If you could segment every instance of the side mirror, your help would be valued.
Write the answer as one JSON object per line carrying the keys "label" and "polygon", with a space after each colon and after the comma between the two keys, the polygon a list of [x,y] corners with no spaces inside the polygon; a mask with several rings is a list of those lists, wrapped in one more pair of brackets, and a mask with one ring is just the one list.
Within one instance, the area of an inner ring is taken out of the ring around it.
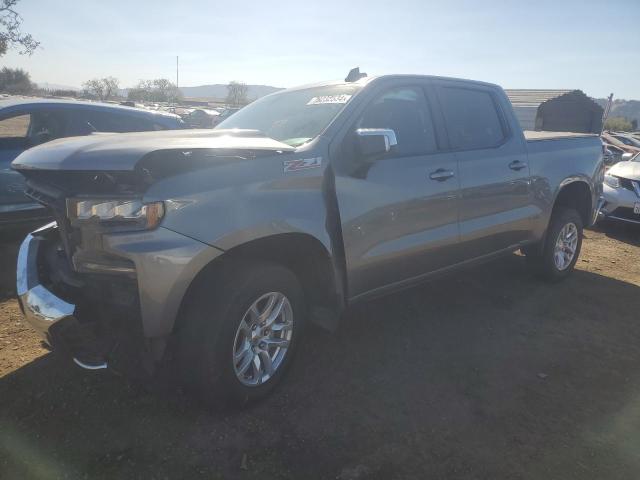
{"label": "side mirror", "polygon": [[629,161],[633,159],[634,158],[634,154],[632,153],[624,153],[621,158],[623,162],[624,161]]}
{"label": "side mirror", "polygon": [[362,128],[356,130],[356,135],[360,153],[365,158],[369,158],[378,156],[389,152],[393,146],[397,146],[397,140],[395,132],[391,129],[375,128]]}

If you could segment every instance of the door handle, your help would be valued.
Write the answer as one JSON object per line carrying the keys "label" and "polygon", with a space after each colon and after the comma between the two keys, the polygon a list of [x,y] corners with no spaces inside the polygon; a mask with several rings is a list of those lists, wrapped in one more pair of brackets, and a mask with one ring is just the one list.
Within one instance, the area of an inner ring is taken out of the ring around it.
{"label": "door handle", "polygon": [[527,167],[526,163],[519,160],[515,160],[508,164],[509,168],[513,170],[518,171]]}
{"label": "door handle", "polygon": [[440,181],[444,181],[454,176],[454,172],[449,170],[446,170],[442,168],[440,168],[430,173],[429,178],[433,180]]}

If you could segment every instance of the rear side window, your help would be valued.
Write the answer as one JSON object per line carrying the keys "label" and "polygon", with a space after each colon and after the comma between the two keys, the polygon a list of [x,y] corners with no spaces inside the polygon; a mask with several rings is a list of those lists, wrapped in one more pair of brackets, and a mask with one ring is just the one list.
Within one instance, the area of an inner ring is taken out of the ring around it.
{"label": "rear side window", "polygon": [[494,147],[502,143],[505,138],[505,132],[495,103],[492,96],[488,91],[464,88],[444,87],[439,90],[447,130],[452,148],[459,150],[480,149]]}
{"label": "rear side window", "polygon": [[421,155],[435,152],[438,148],[430,110],[426,98],[422,89],[414,87],[401,87],[388,90],[375,99],[368,105],[357,123],[357,128],[381,128],[392,129],[396,134],[398,144],[395,148],[392,156],[397,157]]}
{"label": "rear side window", "polygon": [[0,138],[24,138],[27,136],[31,119],[30,114],[23,114],[0,120]]}

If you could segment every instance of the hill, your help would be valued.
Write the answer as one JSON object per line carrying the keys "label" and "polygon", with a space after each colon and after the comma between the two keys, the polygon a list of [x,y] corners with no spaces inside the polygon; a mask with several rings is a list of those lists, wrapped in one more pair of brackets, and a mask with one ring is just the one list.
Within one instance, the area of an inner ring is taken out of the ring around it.
{"label": "hill", "polygon": [[77,91],[81,91],[82,89],[81,88],[67,85],[56,84],[52,83],[44,82],[37,82],[37,86],[42,89],[51,90],[62,90]]}
{"label": "hill", "polygon": [[[624,117],[630,120],[636,119],[640,124],[640,101],[636,100],[625,100],[621,99],[617,100],[614,99],[611,111],[608,117]],[[594,99],[597,103],[606,108],[607,100],[605,99]]]}
{"label": "hill", "polygon": [[[181,91],[186,98],[201,98],[224,99],[227,95],[227,84],[212,84],[210,85],[205,85],[189,87],[180,87]],[[276,87],[264,85],[248,85],[248,98],[253,100],[282,89]]]}

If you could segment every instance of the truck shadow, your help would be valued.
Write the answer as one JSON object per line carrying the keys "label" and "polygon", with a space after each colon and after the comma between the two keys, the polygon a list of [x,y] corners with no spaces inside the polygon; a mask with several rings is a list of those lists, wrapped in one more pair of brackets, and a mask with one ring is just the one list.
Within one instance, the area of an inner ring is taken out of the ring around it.
{"label": "truck shadow", "polygon": [[636,421],[640,402],[639,337],[640,286],[579,270],[570,280],[554,285],[542,284],[525,273],[522,257],[514,255],[492,264],[351,309],[336,335],[311,328],[289,376],[273,396],[246,411],[224,412],[207,410],[174,387],[161,394],[147,392],[134,383],[110,374],[89,375],[50,353],[0,379],[0,478],[219,478],[259,476],[266,478],[519,478],[586,478],[639,477],[640,465],[627,446],[640,443],[639,430],[624,426]]}

